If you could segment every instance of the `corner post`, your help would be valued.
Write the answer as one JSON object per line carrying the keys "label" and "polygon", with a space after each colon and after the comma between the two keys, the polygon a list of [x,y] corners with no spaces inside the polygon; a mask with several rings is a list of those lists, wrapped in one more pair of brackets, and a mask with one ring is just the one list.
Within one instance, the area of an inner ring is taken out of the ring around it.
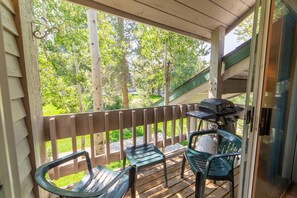
{"label": "corner post", "polygon": [[210,86],[209,93],[209,98],[221,98],[222,96],[222,57],[224,54],[224,45],[225,33],[225,29],[222,25],[216,28],[216,30],[212,33],[211,44],[211,49],[210,70],[210,78],[209,82]]}
{"label": "corner post", "polygon": [[[34,20],[33,7],[33,2],[29,0],[14,0],[14,5],[16,9],[15,21],[16,25],[19,35],[17,38],[17,42],[21,55],[19,61],[20,66],[23,77],[22,77],[21,81],[25,94],[23,101],[27,116],[26,116],[25,120],[28,130],[29,134],[28,139],[30,146],[30,157],[32,169],[31,172],[32,178],[36,169],[36,168],[42,164],[46,161],[46,153],[44,136],[43,127],[43,120],[42,103],[40,81],[38,59],[37,55],[38,47],[37,41],[33,35],[34,28],[33,24]],[[45,191],[39,189],[36,183],[34,183],[34,188],[33,190],[36,197],[42,197],[46,195]]]}

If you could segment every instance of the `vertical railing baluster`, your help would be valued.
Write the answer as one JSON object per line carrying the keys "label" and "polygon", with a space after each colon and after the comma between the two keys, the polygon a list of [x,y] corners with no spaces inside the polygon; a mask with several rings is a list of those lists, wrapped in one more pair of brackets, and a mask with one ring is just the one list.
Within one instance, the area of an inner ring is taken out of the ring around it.
{"label": "vertical railing baluster", "polygon": [[143,143],[146,144],[147,144],[148,129],[147,120],[147,109],[144,109],[143,112],[143,130],[144,128]]}
{"label": "vertical railing baluster", "polygon": [[136,146],[136,111],[134,110],[132,110],[132,138],[133,146]]}
{"label": "vertical railing baluster", "polygon": [[[50,118],[49,121],[50,135],[52,151],[53,160],[57,160],[58,159],[58,155],[57,140],[56,126],[56,122],[55,118]],[[54,170],[54,178],[55,180],[59,178],[60,176],[60,174],[59,167],[55,167]]]}
{"label": "vertical railing baluster", "polygon": [[163,107],[163,128],[162,132],[163,140],[163,148],[167,147],[166,146],[167,132],[167,107]]}
{"label": "vertical railing baluster", "polygon": [[151,143],[152,141],[152,124],[148,124],[147,127],[147,139],[148,143]]}
{"label": "vertical railing baluster", "polygon": [[110,136],[109,129],[110,131],[109,122],[109,113],[105,113],[105,125],[106,141],[106,164],[108,164],[110,160],[109,161],[110,153]]}
{"label": "vertical railing baluster", "polygon": [[[198,122],[198,118],[195,118],[194,132],[195,131],[197,130]],[[194,110],[197,111],[198,111],[199,107],[198,109],[199,105],[197,104],[194,105]]]}
{"label": "vertical railing baluster", "polygon": [[176,123],[176,106],[172,106],[172,114],[171,129],[171,144],[174,145],[175,143],[175,139]]}
{"label": "vertical railing baluster", "polygon": [[180,113],[179,128],[179,142],[183,141],[183,105],[180,105]]}
{"label": "vertical railing baluster", "polygon": [[91,153],[91,160],[92,166],[95,166],[96,165],[95,150],[94,134],[93,121],[93,114],[89,114],[88,119],[89,131],[90,135],[90,139]]}
{"label": "vertical railing baluster", "polygon": [[[76,133],[76,129],[75,116],[71,116],[70,119],[70,125],[72,140],[72,147],[73,153],[76,153],[77,152],[77,148]],[[74,160],[74,171],[77,172],[78,170],[78,160],[76,157]]]}
{"label": "vertical railing baluster", "polygon": [[[187,121],[186,132],[187,136],[190,132],[190,123],[191,117],[187,116],[186,119]],[[187,105],[187,109],[189,112],[190,106],[190,105]]]}
{"label": "vertical railing baluster", "polygon": [[120,140],[120,158],[122,161],[123,157],[124,153],[123,154],[124,150],[124,146],[123,131],[123,113],[121,110],[119,113],[119,129],[120,135],[119,133],[120,138],[119,136]]}
{"label": "vertical railing baluster", "polygon": [[158,109],[156,108],[154,108],[154,145],[157,146],[158,140],[158,124],[157,117]]}

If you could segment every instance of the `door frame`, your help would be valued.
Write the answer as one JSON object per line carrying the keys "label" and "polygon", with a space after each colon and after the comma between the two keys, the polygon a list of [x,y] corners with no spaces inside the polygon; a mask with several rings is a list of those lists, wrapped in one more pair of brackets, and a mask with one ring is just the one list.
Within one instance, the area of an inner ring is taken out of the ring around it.
{"label": "door frame", "polygon": [[[296,134],[295,139],[295,154],[293,165],[292,181],[296,183],[297,183],[297,139]],[[297,111],[296,109],[292,109],[294,110],[290,112],[290,116],[292,119],[293,120],[289,120],[289,125],[293,125],[291,126],[296,129],[297,127]],[[293,88],[291,89],[296,90],[297,90],[297,58],[296,56],[295,70],[294,77]],[[293,93],[292,98],[297,98],[297,91],[296,91],[294,92]],[[291,102],[292,104],[294,100],[291,100]]]}
{"label": "door frame", "polygon": [[[258,0],[262,2],[257,5],[261,5],[262,11],[260,21],[257,47],[254,49],[251,49],[251,54],[256,54],[255,63],[255,73],[253,90],[253,102],[254,112],[252,130],[249,136],[248,150],[247,157],[247,162],[245,174],[245,185],[243,193],[244,197],[255,197],[255,193],[256,179],[258,168],[258,162],[261,139],[261,136],[259,136],[259,132],[261,109],[261,105],[263,100],[262,95],[264,83],[265,71],[266,67],[265,64],[267,61],[269,50],[267,47],[268,42],[272,34],[272,22],[273,16],[274,4],[272,0]],[[290,112],[290,115],[295,116],[291,121],[292,125],[296,126],[297,116],[297,110]],[[297,150],[296,139],[295,142],[295,153],[293,157],[294,159],[294,163],[293,167],[297,166]],[[292,174],[292,180],[297,182],[297,170],[295,167]],[[296,87],[297,75],[297,60],[295,66],[294,82],[294,86]],[[295,97],[297,97],[297,93],[294,93]],[[255,53],[255,49],[257,49],[257,53]],[[250,63],[251,68],[253,63]],[[259,9],[256,6],[255,9]],[[255,36],[253,33],[253,39]]]}
{"label": "door frame", "polygon": [[[269,27],[272,13],[272,0],[257,0],[255,6],[255,14],[253,35],[252,42],[254,42],[254,46],[252,45],[250,53],[252,55],[250,60],[249,73],[249,83],[255,82],[253,84],[247,87],[247,94],[246,109],[250,108],[249,105],[249,93],[251,93],[251,89],[253,86],[253,97],[252,106],[254,109],[252,117],[253,117],[252,130],[250,131],[246,125],[245,135],[248,136],[248,144],[243,146],[242,151],[248,149],[246,159],[246,165],[242,164],[241,170],[244,170],[244,166],[246,166],[242,177],[240,181],[244,181],[243,185],[240,186],[240,192],[242,196],[246,198],[254,197],[255,189],[254,190],[255,182],[255,177],[254,177],[257,173],[257,161],[259,153],[258,149],[260,141],[260,137],[258,133],[260,118],[261,107],[262,99],[262,94],[264,79],[265,66],[267,50],[267,44],[269,37]],[[259,23],[259,32],[256,31],[258,23],[258,11],[261,6],[261,11]],[[254,71],[254,77],[251,75]]]}

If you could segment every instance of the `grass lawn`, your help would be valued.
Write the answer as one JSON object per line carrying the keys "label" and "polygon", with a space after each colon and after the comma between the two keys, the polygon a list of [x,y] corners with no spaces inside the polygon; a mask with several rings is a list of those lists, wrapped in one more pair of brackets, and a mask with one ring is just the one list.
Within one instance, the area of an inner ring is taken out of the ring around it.
{"label": "grass lawn", "polygon": [[[72,184],[79,182],[83,177],[84,176],[86,171],[82,171],[80,172],[66,176],[62,177],[57,180],[50,180],[58,187],[64,187],[69,185]],[[105,166],[108,168],[112,170],[118,169],[122,167],[122,160],[118,160],[120,161],[113,162]],[[48,179],[48,176],[47,177]]]}

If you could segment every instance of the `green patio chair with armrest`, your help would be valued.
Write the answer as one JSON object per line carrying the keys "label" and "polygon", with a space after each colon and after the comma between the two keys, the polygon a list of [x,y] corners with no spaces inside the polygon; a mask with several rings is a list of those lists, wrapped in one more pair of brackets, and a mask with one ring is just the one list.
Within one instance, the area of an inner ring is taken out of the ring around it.
{"label": "green patio chair with armrest", "polygon": [[[78,151],[78,152],[68,155],[64,157],[45,164],[41,166],[36,170],[35,174],[35,178],[38,185],[47,191],[60,196],[61,197],[113,197],[123,197],[131,187],[131,197],[135,197],[135,189],[134,185],[135,177],[135,166],[130,166],[125,169],[121,172],[112,171],[103,166],[97,166],[92,169],[90,160],[88,152],[84,151]],[[45,177],[46,173],[51,169],[67,162],[81,156],[85,156],[87,164],[88,171],[86,175],[82,179],[82,180],[75,184],[72,190],[68,190],[59,188],[49,183]],[[129,172],[129,175],[126,174]]]}
{"label": "green patio chair with armrest", "polygon": [[[234,160],[236,156],[240,155],[239,151],[241,148],[242,141],[240,137],[236,135],[230,133],[226,131],[220,130],[210,130],[200,131],[194,132],[190,134],[189,139],[188,145],[184,152],[181,171],[181,179],[184,175],[185,164],[186,160],[187,160],[196,178],[195,185],[195,198],[201,198],[204,196],[205,184],[206,179],[215,180],[215,181],[226,180],[230,181],[230,197],[234,198]],[[198,151],[192,148],[192,144],[195,138],[194,137],[206,135],[212,135],[212,134],[221,136],[220,144],[217,149],[217,154],[212,154],[205,152]]]}

